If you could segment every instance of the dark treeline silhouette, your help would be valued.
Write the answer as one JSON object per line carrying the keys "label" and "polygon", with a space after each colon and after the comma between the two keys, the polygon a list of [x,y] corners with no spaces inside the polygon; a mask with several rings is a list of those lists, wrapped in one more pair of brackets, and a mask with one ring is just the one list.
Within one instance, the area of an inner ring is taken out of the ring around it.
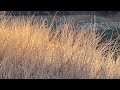
{"label": "dark treeline silhouette", "polygon": [[35,16],[40,15],[56,15],[54,14],[61,15],[95,15],[93,14],[100,16],[108,16],[117,14],[119,11],[14,11],[10,12],[12,11],[7,11],[7,14],[16,15],[14,16],[23,15],[37,15]]}

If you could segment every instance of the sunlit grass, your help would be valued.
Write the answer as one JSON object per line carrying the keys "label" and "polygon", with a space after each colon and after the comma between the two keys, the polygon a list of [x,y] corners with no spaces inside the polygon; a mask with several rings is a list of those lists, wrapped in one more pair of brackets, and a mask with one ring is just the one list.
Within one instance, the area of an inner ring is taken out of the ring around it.
{"label": "sunlit grass", "polygon": [[[41,22],[37,22],[39,21],[32,22],[32,18],[21,18],[17,17],[19,18],[10,18],[6,19],[6,18],[1,19],[0,24],[0,78],[2,79],[6,78],[13,79],[46,79],[52,78],[53,79],[57,78],[58,79],[65,79],[70,78],[68,79],[87,78],[120,78],[120,51],[119,44],[117,44],[111,39],[104,41],[106,42],[100,43],[100,42],[102,38],[102,35],[97,35],[95,31],[90,31],[82,29],[83,28],[74,30],[75,28],[70,24],[65,22],[65,23],[58,26],[57,26],[56,30],[53,30],[49,25],[44,22],[44,20]],[[119,36],[117,39],[119,40]]]}

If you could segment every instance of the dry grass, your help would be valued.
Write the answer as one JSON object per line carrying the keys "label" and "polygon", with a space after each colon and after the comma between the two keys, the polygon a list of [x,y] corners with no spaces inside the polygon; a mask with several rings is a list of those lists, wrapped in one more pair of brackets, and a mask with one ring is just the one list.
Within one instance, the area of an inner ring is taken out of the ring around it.
{"label": "dry grass", "polygon": [[111,40],[107,40],[106,42],[102,43],[99,44],[100,40],[101,40],[101,36],[96,34],[94,31],[89,31],[81,29],[75,30],[74,29],[71,24],[65,23],[57,27],[56,30],[52,30],[50,26],[43,22],[41,23],[37,21],[33,23],[31,19],[31,18],[26,19],[24,18],[9,19],[3,18],[0,22],[0,78],[3,79],[73,79],[88,78],[86,79],[93,78],[120,78],[120,55],[118,54],[114,58],[115,54],[113,53],[120,51],[119,46],[114,44],[115,43]]}

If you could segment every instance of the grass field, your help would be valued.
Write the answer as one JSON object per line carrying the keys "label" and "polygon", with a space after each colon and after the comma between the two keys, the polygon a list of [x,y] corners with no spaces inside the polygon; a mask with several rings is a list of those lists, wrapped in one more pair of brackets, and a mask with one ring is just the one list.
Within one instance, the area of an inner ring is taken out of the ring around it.
{"label": "grass field", "polygon": [[[101,32],[96,31],[98,30],[92,31],[88,24],[87,28],[76,26],[68,21],[64,20],[58,24],[56,24],[55,28],[53,28],[54,24],[54,16],[50,22],[49,21],[48,19],[42,19],[37,18],[33,20],[33,18],[31,17],[15,17],[17,18],[11,17],[1,17],[0,20],[0,79],[97,79],[120,78],[120,47],[119,45],[120,41],[119,28],[116,29],[118,30],[112,28],[111,30],[115,30],[118,32],[112,33],[111,31],[111,34],[108,39],[106,35],[106,29],[102,28],[102,32]],[[113,38],[111,38],[115,36],[115,35],[118,37]]]}

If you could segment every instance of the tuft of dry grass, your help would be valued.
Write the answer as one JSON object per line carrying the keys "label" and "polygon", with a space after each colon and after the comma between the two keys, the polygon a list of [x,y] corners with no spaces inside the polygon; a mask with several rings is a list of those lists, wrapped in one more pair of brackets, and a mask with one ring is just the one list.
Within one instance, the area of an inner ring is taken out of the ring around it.
{"label": "tuft of dry grass", "polygon": [[[60,25],[54,30],[47,24],[43,21],[38,23],[37,19],[34,23],[31,18],[23,18],[25,17],[19,18],[5,18],[1,19],[0,24],[0,79],[85,79],[116,78],[120,78],[120,62],[119,45],[115,44],[112,40],[108,40],[104,43],[100,43],[102,37],[99,35],[94,31],[90,31],[82,29],[74,30],[74,29],[71,24],[67,23],[62,24]],[[115,58],[114,59],[115,53],[117,53]]]}

